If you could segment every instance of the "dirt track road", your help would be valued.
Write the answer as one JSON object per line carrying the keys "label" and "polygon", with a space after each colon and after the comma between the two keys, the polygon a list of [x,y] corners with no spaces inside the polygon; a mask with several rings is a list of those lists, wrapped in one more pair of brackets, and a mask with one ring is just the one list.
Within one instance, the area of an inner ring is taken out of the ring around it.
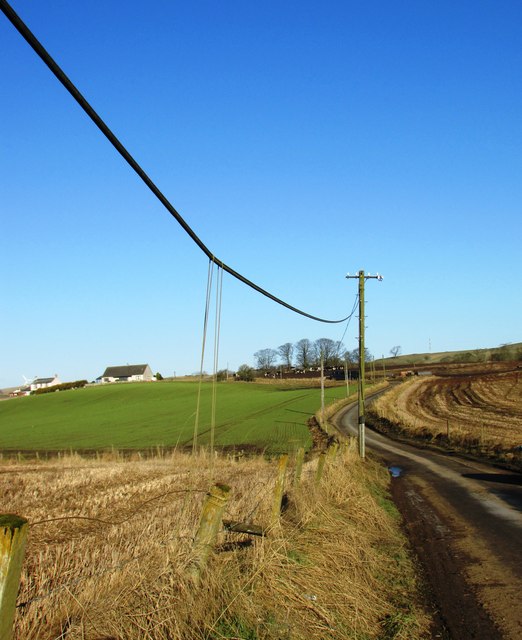
{"label": "dirt track road", "polygon": [[[366,429],[366,450],[381,457],[388,466],[401,468],[400,476],[392,479],[392,492],[396,503],[404,518],[406,530],[423,566],[438,626],[432,637],[456,640],[493,640],[497,639],[520,640],[522,636],[522,475],[447,453],[417,447],[394,440]],[[357,406],[350,406],[337,416],[337,424],[342,431],[354,435],[357,431]]]}

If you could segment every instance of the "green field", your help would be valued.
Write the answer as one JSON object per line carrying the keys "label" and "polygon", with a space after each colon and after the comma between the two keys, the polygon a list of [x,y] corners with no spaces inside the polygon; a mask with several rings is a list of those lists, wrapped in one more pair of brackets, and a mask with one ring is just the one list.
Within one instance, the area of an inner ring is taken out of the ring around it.
{"label": "green field", "polygon": [[[14,399],[0,402],[0,449],[6,451],[48,450],[129,449],[144,449],[160,446],[191,446],[193,437],[198,385],[193,382],[162,382],[99,386]],[[272,451],[279,451],[299,444],[309,448],[312,442],[305,422],[320,408],[320,390],[316,388],[279,388],[274,385],[250,383],[219,383],[217,389],[215,444],[219,446],[239,446],[252,445]],[[212,383],[203,383],[201,399],[198,443],[204,445],[210,442]],[[346,388],[342,386],[325,389],[326,403],[344,397]]]}
{"label": "green field", "polygon": [[396,357],[375,360],[375,365],[379,368],[384,361],[386,367],[403,367],[415,365],[429,366],[435,364],[451,364],[497,362],[513,362],[522,360],[522,342],[518,342],[490,348],[481,349],[411,354],[400,355]]}

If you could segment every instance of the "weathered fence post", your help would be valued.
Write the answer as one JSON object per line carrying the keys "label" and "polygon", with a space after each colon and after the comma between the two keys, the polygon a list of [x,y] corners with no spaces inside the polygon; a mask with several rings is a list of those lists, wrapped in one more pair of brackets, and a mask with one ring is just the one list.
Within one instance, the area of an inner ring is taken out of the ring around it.
{"label": "weathered fence post", "polygon": [[279,458],[278,471],[274,493],[271,521],[272,528],[278,523],[281,511],[281,507],[284,490],[285,478],[286,470],[288,462],[288,454],[284,454]]}
{"label": "weathered fence post", "polygon": [[298,447],[300,448],[297,450],[296,457],[294,475],[294,485],[297,486],[300,482],[302,471],[304,460],[304,453],[305,455],[304,447]]}
{"label": "weathered fence post", "polygon": [[327,452],[328,458],[335,459],[337,456],[339,446],[339,442],[334,442],[328,447]]}
{"label": "weathered fence post", "polygon": [[0,640],[11,640],[13,633],[13,624],[16,606],[16,600],[19,588],[19,584],[27,537],[28,523],[26,519],[13,514],[0,515]]}
{"label": "weathered fence post", "polygon": [[316,467],[315,485],[319,485],[323,474],[326,458],[326,454],[324,451],[319,454],[317,468]]}
{"label": "weathered fence post", "polygon": [[207,562],[211,550],[216,540],[225,507],[229,497],[230,487],[223,484],[215,484],[210,489],[206,496],[203,506],[198,530],[194,539],[194,549],[196,553],[196,559],[189,569],[189,573],[196,582],[199,581],[199,577]]}

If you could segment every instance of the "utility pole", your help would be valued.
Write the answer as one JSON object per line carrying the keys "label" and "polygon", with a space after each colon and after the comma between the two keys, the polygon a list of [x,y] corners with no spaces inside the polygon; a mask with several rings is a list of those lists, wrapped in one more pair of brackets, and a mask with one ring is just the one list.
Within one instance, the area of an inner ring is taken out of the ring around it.
{"label": "utility pole", "polygon": [[359,369],[358,392],[358,430],[359,454],[361,458],[365,459],[365,390],[364,386],[365,370],[365,350],[364,299],[365,281],[368,279],[376,279],[381,282],[383,278],[379,273],[373,276],[369,273],[365,274],[364,270],[360,270],[357,275],[346,274],[346,279],[358,279],[359,283],[359,350],[358,359]]}
{"label": "utility pole", "polygon": [[323,353],[321,353],[320,361],[321,377],[321,426],[327,433],[328,431],[324,418],[325,414],[325,402],[324,379],[324,364]]}

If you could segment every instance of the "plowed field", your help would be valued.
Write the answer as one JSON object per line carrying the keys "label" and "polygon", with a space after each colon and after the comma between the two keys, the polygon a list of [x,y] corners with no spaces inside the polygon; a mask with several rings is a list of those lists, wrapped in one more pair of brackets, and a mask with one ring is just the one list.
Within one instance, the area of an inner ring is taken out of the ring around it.
{"label": "plowed field", "polygon": [[448,441],[453,444],[468,444],[506,452],[513,451],[522,444],[522,371],[511,372],[422,378],[416,378],[395,387],[374,403],[373,408],[374,413],[414,435]]}

